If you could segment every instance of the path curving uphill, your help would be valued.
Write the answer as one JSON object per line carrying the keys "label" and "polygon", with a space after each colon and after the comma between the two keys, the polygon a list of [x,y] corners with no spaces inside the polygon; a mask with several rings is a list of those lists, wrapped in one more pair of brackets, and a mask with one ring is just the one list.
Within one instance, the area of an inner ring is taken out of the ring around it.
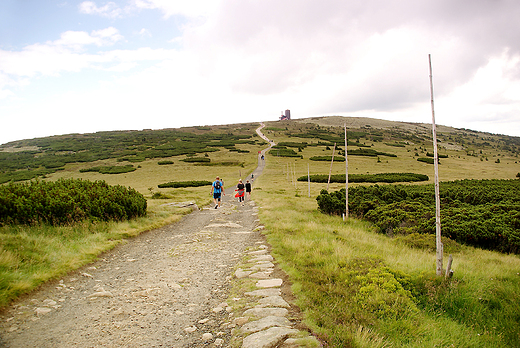
{"label": "path curving uphill", "polygon": [[[260,231],[257,209],[252,200],[241,206],[232,198],[234,188],[228,188],[220,210],[211,206],[191,213],[177,223],[144,233],[100,256],[96,262],[71,273],[59,280],[50,282],[6,308],[0,315],[0,347],[18,348],[113,347],[227,347],[240,325],[254,326],[254,319],[259,319],[261,310],[249,317],[243,313],[232,313],[227,303],[231,281],[235,277],[251,276],[257,272],[242,270],[237,274],[236,269],[245,254],[259,257],[257,270],[262,270],[265,281],[277,279],[269,288],[276,290],[282,286],[280,277],[270,279],[270,274],[280,274],[280,270],[273,267],[261,268],[260,264],[270,257],[265,240]],[[289,336],[300,335],[286,319],[281,327],[274,324],[253,331],[243,340],[242,347],[264,347],[268,342],[273,347],[285,341],[293,347],[300,346]],[[261,158],[265,150],[258,155],[259,164],[253,173],[255,178],[262,173],[265,163]],[[278,308],[276,304],[264,304],[258,308]],[[261,292],[251,294],[252,302],[257,301]],[[288,304],[272,298],[284,307]],[[275,335],[267,338],[267,331]],[[261,134],[262,126],[256,131]]]}

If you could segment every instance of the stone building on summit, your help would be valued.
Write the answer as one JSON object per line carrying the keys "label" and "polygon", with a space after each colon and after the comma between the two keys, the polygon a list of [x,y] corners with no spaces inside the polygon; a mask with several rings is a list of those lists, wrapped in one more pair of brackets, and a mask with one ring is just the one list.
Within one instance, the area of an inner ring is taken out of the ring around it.
{"label": "stone building on summit", "polygon": [[280,120],[289,120],[291,119],[290,114],[290,110],[289,109],[285,110],[285,115],[282,110],[282,115],[280,116]]}

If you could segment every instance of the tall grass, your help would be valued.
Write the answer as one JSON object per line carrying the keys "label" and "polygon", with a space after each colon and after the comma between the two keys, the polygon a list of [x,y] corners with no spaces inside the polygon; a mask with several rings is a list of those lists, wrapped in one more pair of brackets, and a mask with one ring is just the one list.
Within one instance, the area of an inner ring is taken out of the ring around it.
{"label": "tall grass", "polygon": [[0,227],[0,307],[4,306],[17,297],[34,289],[46,281],[60,277],[70,271],[94,261],[100,253],[109,250],[118,244],[145,231],[176,221],[192,210],[188,208],[182,209],[159,205],[152,201],[148,216],[123,222],[90,222],[86,221],[68,226],[51,226],[47,225],[27,226],[17,225]]}
{"label": "tall grass", "polygon": [[[316,196],[307,197],[307,183],[295,185],[285,173],[287,163],[270,157],[269,165],[255,183],[254,196],[260,207],[260,218],[266,226],[266,233],[276,258],[291,279],[298,304],[303,311],[307,325],[332,347],[519,347],[520,342],[520,258],[515,255],[507,255],[465,247],[454,253],[454,277],[448,280],[435,276],[435,253],[411,248],[394,239],[375,233],[367,223],[353,219],[344,223],[340,217],[327,216],[317,212]],[[311,192],[320,192],[314,187]]]}

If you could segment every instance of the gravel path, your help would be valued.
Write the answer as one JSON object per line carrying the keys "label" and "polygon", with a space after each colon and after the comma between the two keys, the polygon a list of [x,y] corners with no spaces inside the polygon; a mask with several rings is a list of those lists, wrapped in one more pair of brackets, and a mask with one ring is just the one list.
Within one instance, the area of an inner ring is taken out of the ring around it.
{"label": "gravel path", "polygon": [[[50,282],[28,295],[23,297],[0,313],[0,347],[53,347],[213,347],[226,346],[231,339],[236,323],[224,302],[228,299],[230,285],[235,269],[248,250],[266,250],[265,239],[259,231],[256,209],[252,200],[240,206],[233,197],[234,188],[228,188],[220,210],[212,206],[192,212],[177,223],[144,233],[111,251],[101,255],[97,261],[58,280]],[[261,174],[264,162],[259,159],[259,165],[253,174],[255,178]]]}

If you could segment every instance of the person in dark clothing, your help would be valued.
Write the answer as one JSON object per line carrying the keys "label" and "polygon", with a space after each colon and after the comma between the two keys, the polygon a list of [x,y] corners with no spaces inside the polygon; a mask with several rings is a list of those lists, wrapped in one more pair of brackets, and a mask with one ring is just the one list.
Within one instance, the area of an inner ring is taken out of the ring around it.
{"label": "person in dark clothing", "polygon": [[251,194],[251,182],[250,184],[249,180],[246,180],[245,188],[246,192],[246,193],[248,200],[250,200]]}
{"label": "person in dark clothing", "polygon": [[234,197],[238,197],[238,202],[242,204],[240,205],[244,205],[245,188],[245,186],[242,181],[241,179],[240,179],[237,185],[237,193]]}

